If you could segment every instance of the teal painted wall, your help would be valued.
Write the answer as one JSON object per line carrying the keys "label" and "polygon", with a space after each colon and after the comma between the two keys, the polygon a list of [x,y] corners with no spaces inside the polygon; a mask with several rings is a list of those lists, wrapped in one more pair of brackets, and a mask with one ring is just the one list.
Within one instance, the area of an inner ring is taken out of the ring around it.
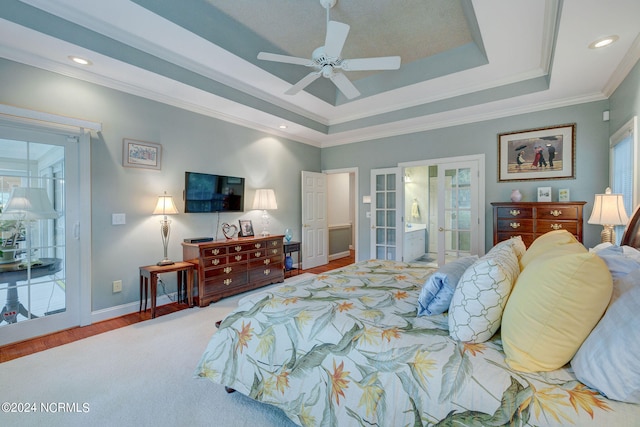
{"label": "teal painted wall", "polygon": [[[370,170],[376,168],[395,167],[398,163],[458,156],[485,154],[486,201],[485,206],[485,245],[488,250],[492,244],[492,214],[490,201],[508,201],[512,188],[519,188],[523,194],[525,201],[536,201],[536,187],[551,186],[556,201],[558,188],[569,188],[572,200],[588,201],[583,215],[588,218],[592,208],[594,194],[603,191],[608,182],[608,148],[609,124],[602,121],[602,112],[609,109],[608,100],[589,103],[458,126],[322,149],[322,168],[326,170],[353,167],[359,167],[359,184],[357,200],[361,201],[363,195],[370,195]],[[564,180],[541,180],[521,182],[498,183],[497,172],[498,157],[497,138],[499,133],[557,125],[576,122],[576,179]],[[370,205],[360,204],[358,223],[358,259],[362,260],[370,258],[370,221],[365,215]],[[600,227],[588,225],[585,220],[585,244],[593,246],[599,242]]]}
{"label": "teal painted wall", "polygon": [[640,111],[640,62],[637,62],[625,79],[618,87],[610,97],[610,134],[612,135],[633,117],[638,115]]}
{"label": "teal painted wall", "polygon": [[[185,170],[246,177],[245,214],[220,214],[220,222],[237,223],[238,218],[251,219],[257,232],[261,229],[260,211],[250,211],[255,189],[267,187],[275,189],[279,209],[271,212],[270,231],[283,234],[286,227],[294,229],[294,240],[300,240],[301,218],[300,198],[301,190],[300,170],[320,171],[320,149],[277,137],[124,93],[5,60],[0,60],[0,76],[2,83],[0,103],[40,111],[101,122],[104,130],[91,138],[91,184],[93,199],[83,207],[92,211],[92,311],[106,309],[139,300],[138,267],[158,262],[163,256],[159,219],[151,215],[158,196],[165,191],[174,197],[179,211],[184,212],[183,191]],[[169,259],[182,260],[181,242],[185,237],[214,236],[217,224],[217,214],[182,214],[172,216]],[[122,166],[122,138],[128,138],[159,143],[163,149],[162,167],[160,171],[126,168]],[[111,213],[126,213],[126,225],[111,226]],[[175,275],[164,275],[168,293],[176,290]],[[112,280],[123,280],[123,292],[112,294]]]}

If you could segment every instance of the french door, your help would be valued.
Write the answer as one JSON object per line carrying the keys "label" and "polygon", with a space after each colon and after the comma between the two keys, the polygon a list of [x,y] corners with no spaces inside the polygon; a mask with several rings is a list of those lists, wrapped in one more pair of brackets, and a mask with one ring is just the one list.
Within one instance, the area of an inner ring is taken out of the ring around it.
{"label": "french door", "polygon": [[399,202],[402,190],[400,168],[372,169],[371,176],[371,208],[372,212],[370,241],[372,258],[388,260],[402,260],[402,210],[399,211]]}
{"label": "french door", "polygon": [[80,324],[79,251],[79,160],[80,154],[78,137],[39,131],[0,126],[0,229],[1,233],[0,288],[0,345],[30,338],[75,326]]}

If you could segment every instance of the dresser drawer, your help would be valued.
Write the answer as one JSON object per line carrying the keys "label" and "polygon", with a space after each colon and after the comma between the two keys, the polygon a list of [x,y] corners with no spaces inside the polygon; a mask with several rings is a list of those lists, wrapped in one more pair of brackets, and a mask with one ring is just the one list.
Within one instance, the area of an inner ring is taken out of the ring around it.
{"label": "dresser drawer", "polygon": [[537,219],[548,219],[571,220],[576,220],[578,217],[578,209],[574,207],[566,206],[559,206],[561,207],[543,208],[537,208]]}
{"label": "dresser drawer", "polygon": [[529,233],[533,233],[534,229],[534,221],[531,219],[521,219],[516,218],[512,219],[498,219],[497,224],[497,232],[504,232]]}
{"label": "dresser drawer", "polygon": [[529,207],[500,207],[496,209],[497,213],[497,218],[533,218],[533,208]]}
{"label": "dresser drawer", "polygon": [[575,235],[578,231],[578,224],[574,221],[547,220],[538,220],[536,230],[537,234],[544,234],[544,233],[556,230],[565,230]]}
{"label": "dresser drawer", "polygon": [[202,298],[210,297],[233,288],[243,286],[248,283],[248,279],[246,271],[223,276],[219,276],[204,283]]}
{"label": "dresser drawer", "polygon": [[223,266],[227,264],[227,256],[220,256],[216,257],[212,257],[202,258],[202,265],[204,269],[215,268],[221,266]]}
{"label": "dresser drawer", "polygon": [[201,258],[205,258],[214,257],[222,255],[224,255],[228,252],[226,247],[216,247],[214,248],[203,248],[201,252]]}
{"label": "dresser drawer", "polygon": [[249,272],[250,277],[250,281],[254,282],[273,281],[277,281],[274,279],[279,279],[283,274],[283,263],[274,263],[267,266],[262,267],[258,268],[251,268]]}

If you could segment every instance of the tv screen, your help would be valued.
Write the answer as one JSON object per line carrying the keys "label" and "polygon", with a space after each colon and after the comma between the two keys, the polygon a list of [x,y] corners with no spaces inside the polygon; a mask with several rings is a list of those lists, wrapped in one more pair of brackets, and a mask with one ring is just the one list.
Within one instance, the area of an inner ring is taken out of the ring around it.
{"label": "tv screen", "polygon": [[191,172],[185,172],[185,213],[233,212],[244,212],[244,178],[201,173]]}

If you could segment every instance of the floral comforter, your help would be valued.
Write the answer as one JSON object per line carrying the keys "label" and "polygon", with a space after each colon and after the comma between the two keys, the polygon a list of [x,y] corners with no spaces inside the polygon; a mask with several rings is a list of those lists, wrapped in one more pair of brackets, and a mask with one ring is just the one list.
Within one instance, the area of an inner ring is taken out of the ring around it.
{"label": "floral comforter", "polygon": [[444,425],[490,426],[513,425],[549,426],[631,426],[640,423],[640,406],[611,401],[577,381],[569,368],[545,373],[532,374],[513,371],[505,363],[499,334],[483,344],[465,344],[449,338],[447,316],[416,317],[417,297],[426,277],[435,270],[418,264],[372,260],[358,263],[293,285],[285,285],[243,299],[236,310],[224,319],[208,345],[196,370],[196,375],[232,388],[256,400],[280,407],[294,423],[304,426],[421,426]]}

